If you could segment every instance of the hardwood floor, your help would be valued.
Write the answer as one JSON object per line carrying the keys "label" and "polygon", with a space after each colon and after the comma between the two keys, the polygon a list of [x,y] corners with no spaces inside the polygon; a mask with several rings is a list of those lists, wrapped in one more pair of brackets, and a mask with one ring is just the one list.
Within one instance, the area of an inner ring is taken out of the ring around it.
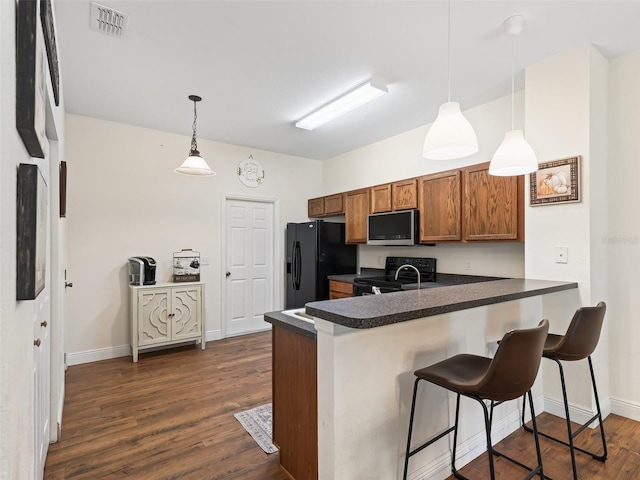
{"label": "hardwood floor", "polygon": [[242,427],[233,414],[271,401],[271,332],[266,332],[209,343],[205,351],[192,346],[143,354],[135,365],[128,357],[69,367],[66,373],[66,392],[61,441],[50,446],[45,468],[45,480],[78,479],[195,479],[285,480],[289,477],[278,467],[278,454],[266,455]]}
{"label": "hardwood floor", "polygon": [[[278,468],[278,454],[266,455],[234,418],[233,413],[271,402],[271,333],[266,332],[212,342],[203,351],[192,346],[141,355],[140,362],[134,365],[128,357],[69,367],[66,376],[66,394],[61,442],[50,445],[44,478],[48,480],[112,479],[145,480],[191,479],[284,480],[289,477]],[[579,452],[577,459],[580,480],[640,480],[640,423],[611,414],[604,422],[610,457],[604,465]],[[571,464],[565,448],[542,438],[541,443],[546,474],[556,480],[571,479]],[[514,457],[533,464],[535,457],[532,435],[519,430],[500,443],[497,448]],[[483,454],[460,471],[475,480],[489,479],[487,456]],[[538,416],[540,430],[562,437],[564,426],[563,420],[548,414]],[[503,459],[495,460],[497,478],[502,480],[521,479],[523,471]],[[578,445],[597,449],[598,430],[587,430],[578,437]],[[392,479],[351,479],[356,480],[396,480]]]}

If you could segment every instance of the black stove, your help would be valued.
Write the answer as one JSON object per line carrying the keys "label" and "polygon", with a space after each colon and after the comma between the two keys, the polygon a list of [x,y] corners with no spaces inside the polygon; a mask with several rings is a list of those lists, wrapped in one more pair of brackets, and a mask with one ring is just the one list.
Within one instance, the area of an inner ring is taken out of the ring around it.
{"label": "black stove", "polygon": [[385,274],[380,276],[364,277],[359,277],[354,280],[354,294],[357,296],[378,293],[385,293],[402,290],[402,286],[408,284],[414,284],[418,283],[418,271],[420,274],[420,281],[423,285],[429,282],[436,282],[436,259],[432,258],[402,257],[387,257],[385,264]]}

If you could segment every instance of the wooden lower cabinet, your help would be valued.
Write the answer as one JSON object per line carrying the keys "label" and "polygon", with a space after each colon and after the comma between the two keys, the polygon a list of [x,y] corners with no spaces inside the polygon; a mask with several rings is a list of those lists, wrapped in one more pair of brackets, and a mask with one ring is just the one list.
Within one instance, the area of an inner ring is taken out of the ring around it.
{"label": "wooden lower cabinet", "polygon": [[317,399],[317,348],[315,339],[301,335],[273,324],[272,333],[272,355],[273,395],[272,399],[273,413],[273,442],[279,449],[279,459],[281,467],[295,480],[318,480]]}
{"label": "wooden lower cabinet", "polygon": [[333,280],[329,280],[329,299],[347,298],[353,296],[353,285],[352,283]]}

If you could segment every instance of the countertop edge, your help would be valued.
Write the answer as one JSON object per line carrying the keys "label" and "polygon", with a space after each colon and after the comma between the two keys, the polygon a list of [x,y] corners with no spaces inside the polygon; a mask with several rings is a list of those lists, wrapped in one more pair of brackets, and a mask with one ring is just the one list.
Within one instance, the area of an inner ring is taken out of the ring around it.
{"label": "countertop edge", "polygon": [[279,311],[264,313],[264,321],[278,327],[286,329],[294,333],[316,340],[317,334],[314,325],[308,322],[294,318],[289,315],[284,314]]}
{"label": "countertop edge", "polygon": [[[360,308],[357,314],[352,311],[350,316],[346,314],[345,302],[352,301],[359,297],[338,300],[334,300],[332,305],[326,301],[320,302],[313,302],[306,305],[306,313],[315,317],[330,321],[343,326],[356,329],[366,329],[437,315],[504,302],[578,288],[577,282],[565,282],[519,279],[510,279],[483,283],[484,286],[491,284],[495,292],[466,299],[456,299],[455,296],[464,297],[465,291],[459,288],[469,289],[470,285],[464,285],[434,289],[430,292],[439,291],[440,301],[424,307],[420,306],[397,312],[366,313],[360,315],[364,309]],[[532,282],[542,282],[548,285],[538,287],[522,288],[514,290],[514,280],[521,283]],[[388,295],[420,295],[419,291],[384,294],[389,299]],[[342,302],[339,309],[337,302]],[[505,291],[500,292],[502,286]],[[354,309],[359,307],[354,304]],[[385,310],[383,305],[380,310]]]}

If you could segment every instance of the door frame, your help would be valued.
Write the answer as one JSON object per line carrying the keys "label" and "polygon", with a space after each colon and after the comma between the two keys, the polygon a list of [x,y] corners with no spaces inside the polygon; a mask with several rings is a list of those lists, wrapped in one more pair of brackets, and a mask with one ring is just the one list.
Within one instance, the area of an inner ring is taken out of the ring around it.
{"label": "door frame", "polygon": [[[227,270],[227,223],[226,214],[228,201],[244,201],[258,203],[272,204],[273,208],[273,250],[274,267],[272,272],[273,290],[273,303],[275,310],[279,310],[283,309],[283,292],[284,282],[277,279],[283,279],[284,265],[284,253],[281,247],[282,239],[282,234],[280,227],[280,215],[279,208],[280,202],[279,198],[271,197],[266,197],[227,193],[223,193],[221,205],[221,255],[220,259],[221,297],[219,314],[221,338],[227,338],[227,317],[226,319],[228,289],[225,274]],[[269,328],[268,324],[265,329]]]}

